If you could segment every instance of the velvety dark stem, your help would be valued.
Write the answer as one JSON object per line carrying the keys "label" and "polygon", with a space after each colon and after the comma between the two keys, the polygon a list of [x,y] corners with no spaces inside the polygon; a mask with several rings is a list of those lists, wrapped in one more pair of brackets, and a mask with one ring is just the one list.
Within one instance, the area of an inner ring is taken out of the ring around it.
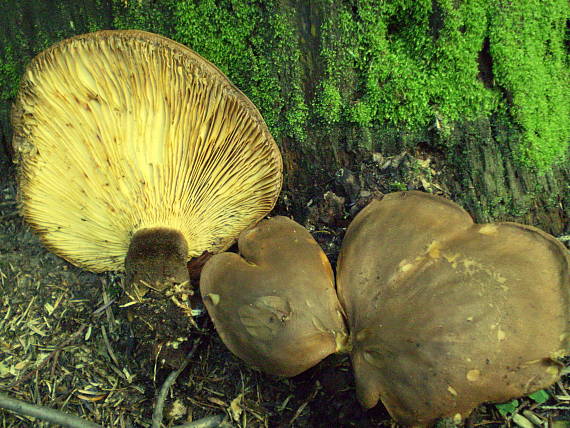
{"label": "velvety dark stem", "polygon": [[165,228],[149,228],[139,230],[133,235],[125,261],[127,286],[137,287],[141,283],[160,290],[173,283],[180,283],[190,280],[187,268],[187,261],[188,247],[185,239],[179,231]]}

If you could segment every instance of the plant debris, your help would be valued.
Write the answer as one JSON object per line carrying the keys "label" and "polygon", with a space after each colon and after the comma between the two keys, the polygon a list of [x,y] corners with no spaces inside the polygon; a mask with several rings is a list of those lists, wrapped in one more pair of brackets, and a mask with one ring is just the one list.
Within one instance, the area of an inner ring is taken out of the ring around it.
{"label": "plant debris", "polygon": [[[18,214],[13,174],[6,174],[0,182],[0,390],[17,399],[70,413],[100,425],[119,428],[150,427],[156,398],[166,378],[180,362],[165,367],[143,355],[140,339],[135,335],[118,302],[122,298],[121,276],[114,274],[96,275],[79,269],[50,253],[31,232]],[[396,427],[381,404],[366,412],[357,402],[348,357],[334,354],[314,368],[291,379],[272,377],[250,369],[227,350],[218,337],[208,317],[204,316],[198,323],[201,327],[187,326],[186,336],[174,334],[171,340],[177,342],[182,356],[186,355],[194,339],[199,338],[201,343],[189,364],[180,374],[166,395],[167,405],[163,421],[165,426],[188,423],[223,414],[237,427]],[[386,193],[404,184],[409,189],[429,190],[449,197],[435,160],[429,162],[423,158],[406,158],[414,171],[390,167],[404,161],[378,155],[375,159],[364,160],[351,173],[357,184],[343,185],[342,180],[351,177],[347,174],[328,184],[305,190],[294,196],[284,191],[274,214],[289,215],[308,228],[332,262],[336,260],[346,225],[376,192]],[[516,412],[535,425],[539,419],[552,428],[570,420],[570,369],[565,369],[562,380],[547,390],[548,400],[540,404],[529,398],[519,398]],[[470,427],[486,427],[513,426],[512,416],[502,416],[492,404],[479,407],[464,424]],[[0,409],[0,422],[3,427],[51,427],[48,423],[23,415]],[[307,203],[311,198],[318,209],[311,213]],[[296,208],[295,200],[305,201],[303,207]],[[177,407],[176,414],[169,411],[175,402]]]}

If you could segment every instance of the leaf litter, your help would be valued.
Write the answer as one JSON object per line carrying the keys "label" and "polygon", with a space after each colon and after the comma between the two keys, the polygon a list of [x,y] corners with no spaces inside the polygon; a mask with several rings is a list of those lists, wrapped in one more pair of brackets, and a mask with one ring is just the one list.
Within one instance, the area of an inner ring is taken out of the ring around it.
{"label": "leaf litter", "polygon": [[[24,401],[61,410],[108,427],[150,427],[156,398],[163,384],[173,369],[159,361],[161,352],[156,353],[156,362],[137,351],[139,344],[118,302],[121,294],[121,276],[112,273],[98,275],[78,269],[47,251],[18,215],[14,178],[10,174],[0,184],[0,390]],[[197,325],[188,327],[188,337],[171,337],[182,350],[198,337],[200,343],[190,362],[166,393],[163,426],[172,426],[214,415],[226,414],[232,425],[242,427],[318,427],[322,426],[395,427],[382,405],[365,412],[357,403],[348,359],[340,354],[330,357],[314,368],[292,379],[281,379],[265,375],[247,367],[230,353],[221,342],[207,316],[203,316]],[[330,189],[313,189],[312,194],[302,196],[309,202],[304,208],[305,223],[334,263],[348,221],[376,191],[391,191],[394,184],[387,182],[384,188],[371,186],[370,182],[383,183],[377,169],[359,172],[356,188],[349,173],[346,183],[336,181],[333,195]],[[481,406],[465,421],[465,426],[508,426],[526,424],[521,418],[535,426],[559,426],[570,419],[570,379],[567,368],[562,380],[541,395],[538,401],[528,398],[519,399],[513,412],[502,415],[494,404]],[[50,427],[48,423],[0,409],[0,422],[3,427]],[[445,193],[445,185],[433,177],[434,170],[429,168],[429,173],[415,179],[420,189]],[[298,217],[299,210],[286,200],[290,195],[284,193],[276,209],[277,214]],[[442,421],[449,426],[454,421]]]}

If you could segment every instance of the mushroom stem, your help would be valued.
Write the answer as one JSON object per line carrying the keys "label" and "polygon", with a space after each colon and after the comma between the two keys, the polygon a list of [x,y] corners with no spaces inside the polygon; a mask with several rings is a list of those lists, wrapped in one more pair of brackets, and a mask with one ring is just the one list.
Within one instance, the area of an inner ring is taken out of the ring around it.
{"label": "mushroom stem", "polygon": [[149,288],[161,291],[173,284],[187,282],[189,278],[187,263],[188,245],[182,233],[177,230],[157,227],[138,230],[132,237],[125,261],[127,287],[126,292],[134,298],[141,298]]}

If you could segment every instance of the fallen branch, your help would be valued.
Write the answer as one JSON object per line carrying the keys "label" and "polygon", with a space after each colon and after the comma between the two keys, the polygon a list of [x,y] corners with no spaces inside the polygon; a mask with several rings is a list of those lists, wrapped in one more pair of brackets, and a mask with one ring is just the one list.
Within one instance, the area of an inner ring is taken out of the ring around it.
{"label": "fallen branch", "polygon": [[3,393],[0,393],[0,407],[14,412],[18,414],[32,417],[68,428],[102,428],[102,426],[73,415],[44,406],[28,403],[11,397]]}
{"label": "fallen branch", "polygon": [[213,428],[220,427],[225,420],[226,416],[222,414],[219,415],[209,416],[198,420],[175,426],[174,428]]}
{"label": "fallen branch", "polygon": [[188,365],[191,361],[200,341],[200,336],[194,340],[194,341],[190,350],[186,356],[185,359],[179,368],[168,375],[161,388],[157,398],[155,407],[152,418],[152,428],[160,428],[163,417],[163,413],[166,397],[170,388],[177,378]]}

